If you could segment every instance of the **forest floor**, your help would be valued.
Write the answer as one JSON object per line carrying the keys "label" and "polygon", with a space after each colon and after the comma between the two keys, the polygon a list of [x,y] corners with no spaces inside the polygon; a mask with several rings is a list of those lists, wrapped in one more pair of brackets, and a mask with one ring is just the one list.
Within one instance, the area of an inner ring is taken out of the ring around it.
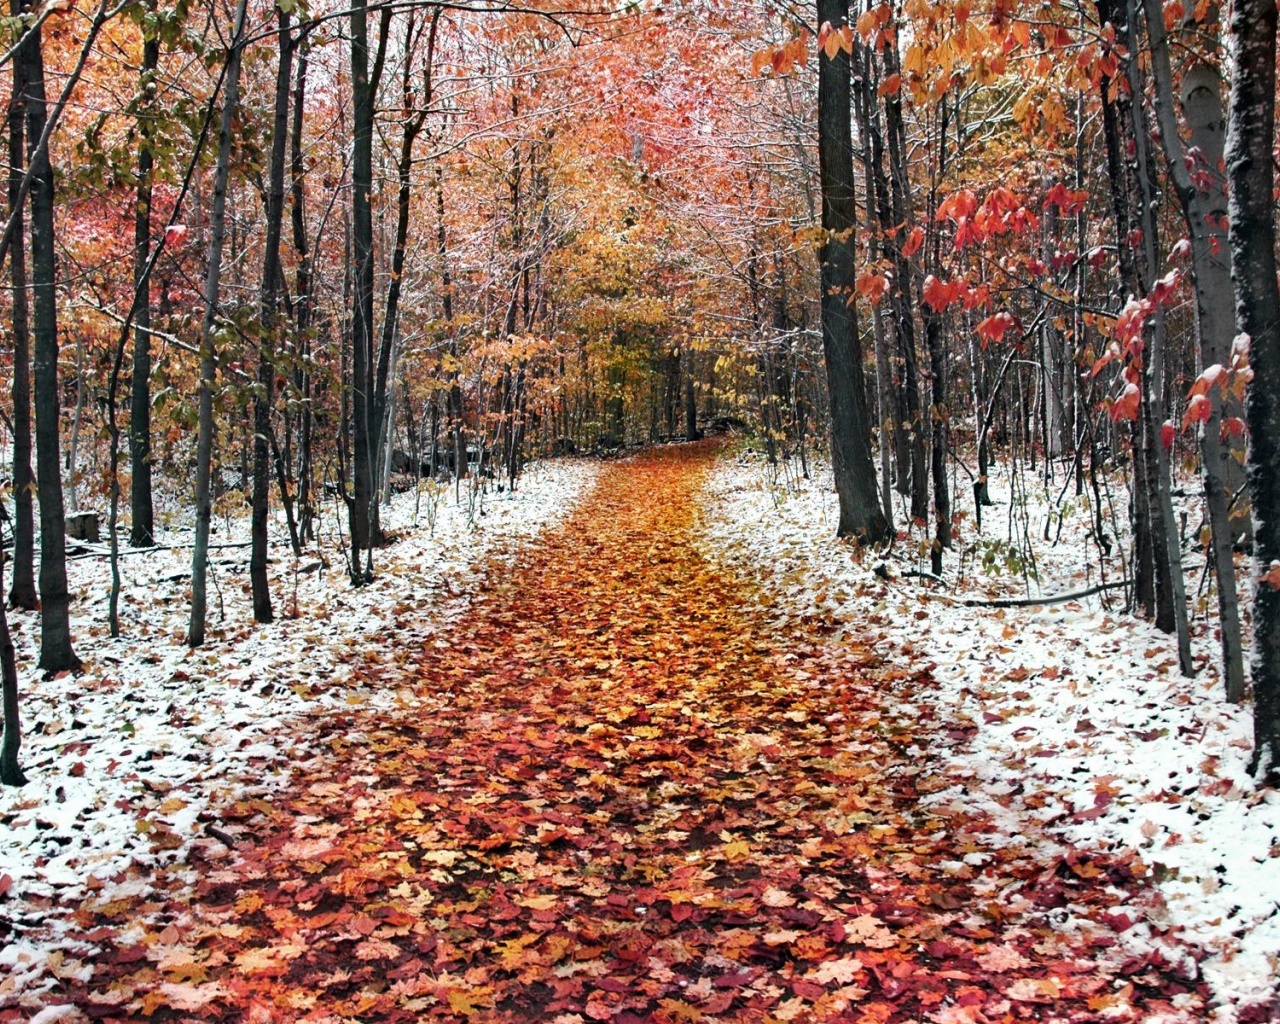
{"label": "forest floor", "polygon": [[[384,629],[310,621],[313,649],[324,653],[303,683],[306,650],[286,667],[246,659],[227,689],[262,701],[235,757],[218,770],[242,781],[222,801],[193,799],[196,784],[150,776],[150,757],[130,765],[134,791],[122,810],[136,820],[140,845],[122,858],[106,858],[85,892],[41,878],[57,853],[40,838],[75,826],[51,820],[73,782],[89,783],[88,749],[58,747],[68,784],[46,783],[3,803],[0,813],[42,858],[4,882],[0,905],[20,909],[1,958],[13,983],[0,981],[0,1020],[755,1022],[1200,1021],[1220,1002],[1198,966],[1220,952],[1190,941],[1170,923],[1160,875],[1147,852],[1102,833],[1096,842],[1063,826],[1092,826],[1125,797],[1124,779],[1066,771],[1075,788],[1064,798],[1021,737],[994,754],[982,747],[1014,714],[1032,714],[1029,696],[1001,706],[993,690],[1074,682],[1041,666],[1007,668],[1002,664],[1015,639],[990,651],[985,632],[965,641],[992,679],[953,691],[945,657],[956,636],[925,635],[924,606],[897,606],[869,565],[852,565],[849,549],[825,542],[851,579],[795,583],[787,574],[814,563],[805,524],[794,539],[759,529],[753,516],[773,499],[713,470],[713,448],[677,445],[601,469],[594,486],[533,543],[495,545],[469,581],[447,591],[459,607],[428,629],[425,611],[441,594],[395,592],[394,607],[378,607],[375,592],[362,613],[381,616]],[[1225,1010],[1241,1022],[1277,1014],[1272,982]],[[1073,742],[1094,742],[1111,730],[1111,709],[1071,715]],[[1273,812],[1243,781],[1208,772],[1227,784],[1214,798]],[[177,730],[196,714],[199,690],[156,710]],[[57,868],[85,884],[91,864],[61,861]],[[218,701],[220,677],[206,666],[203,686]],[[350,656],[326,665],[338,632]],[[885,625],[920,629],[914,647]],[[41,926],[57,920],[56,941],[41,939]],[[235,750],[234,734],[203,741]],[[179,687],[197,672],[172,666]]]}

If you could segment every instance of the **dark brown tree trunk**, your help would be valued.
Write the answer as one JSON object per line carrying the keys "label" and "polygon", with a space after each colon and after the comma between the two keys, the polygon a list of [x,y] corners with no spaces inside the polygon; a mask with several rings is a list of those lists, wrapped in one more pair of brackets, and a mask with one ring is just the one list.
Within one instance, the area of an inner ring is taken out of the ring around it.
{"label": "dark brown tree trunk", "polygon": [[[130,400],[129,440],[131,473],[130,490],[131,520],[130,543],[134,546],[149,546],[154,543],[154,516],[152,490],[151,425],[151,335],[150,272],[154,154],[153,145],[156,80],[160,49],[159,35],[153,31],[144,36],[138,123],[140,140],[138,151],[135,217],[134,287],[135,293],[133,373]],[[154,13],[156,7],[155,0],[151,0],[147,8]]]}
{"label": "dark brown tree trunk", "polygon": [[[823,348],[830,405],[832,462],[840,512],[837,535],[854,537],[863,543],[877,543],[887,537],[888,527],[881,507],[870,445],[870,427],[860,341],[856,329],[854,236],[857,222],[852,154],[850,53],[840,48],[833,59],[819,53],[819,151],[824,239],[819,255]],[[848,0],[817,0],[818,23],[837,30],[848,24]]]}
{"label": "dark brown tree trunk", "polygon": [[303,155],[303,131],[308,60],[306,40],[299,44],[298,65],[294,90],[290,147],[291,179],[291,223],[294,248],[296,252],[294,323],[297,342],[297,358],[294,373],[294,387],[299,399],[298,424],[297,499],[300,512],[299,539],[304,542],[314,538],[315,509],[313,505],[311,375],[309,364],[311,354],[312,294],[311,260],[305,220],[305,180],[306,166]]}
{"label": "dark brown tree trunk", "polygon": [[[0,785],[23,786],[27,780],[21,768],[19,757],[21,738],[18,680],[15,651],[4,604],[0,602],[0,696],[0,709],[3,715],[3,736],[0,742]],[[3,575],[4,553],[0,550],[0,591],[3,587]]]}
{"label": "dark brown tree trunk", "polygon": [[203,644],[206,631],[208,552],[212,510],[211,480],[214,438],[213,390],[217,373],[217,354],[215,344],[215,328],[219,303],[222,260],[226,227],[226,199],[234,121],[239,97],[239,79],[243,53],[246,0],[239,0],[233,19],[231,45],[227,56],[220,117],[218,155],[216,162],[206,275],[204,285],[204,311],[201,328],[200,379],[198,398],[198,428],[195,479],[196,519],[192,561],[192,597],[187,642],[192,648]]}
{"label": "dark brown tree trunk", "polygon": [[[1141,418],[1146,477],[1142,487],[1149,510],[1156,575],[1156,626],[1166,632],[1176,634],[1181,672],[1185,675],[1193,674],[1184,583],[1177,527],[1172,506],[1170,457],[1161,440],[1164,411],[1166,330],[1163,310],[1157,307],[1145,332],[1146,347],[1143,354]],[[1138,264],[1142,269],[1143,295],[1153,289],[1160,274],[1157,189],[1147,121],[1140,99],[1143,92],[1136,54],[1128,62],[1130,83],[1135,100],[1131,108],[1139,201],[1138,210],[1142,236]],[[1128,0],[1128,30],[1123,34],[1133,56],[1137,0]]]}
{"label": "dark brown tree trunk", "polygon": [[41,523],[39,588],[41,611],[41,643],[39,667],[47,672],[79,671],[81,664],[72,647],[69,619],[69,597],[66,573],[65,528],[60,451],[60,396],[58,382],[58,328],[57,323],[54,177],[47,150],[38,146],[46,124],[46,97],[41,32],[38,25],[29,30],[17,59],[23,62],[27,88],[26,111],[31,210],[32,332],[34,361],[37,486]]}
{"label": "dark brown tree trunk", "polygon": [[[912,287],[915,276],[909,260],[901,254],[901,246],[912,220],[911,189],[907,164],[905,121],[899,92],[884,96],[885,123],[890,173],[889,177],[891,217],[894,234],[891,245],[895,260],[894,286],[898,299],[897,320],[900,355],[903,361],[902,384],[910,470],[911,517],[923,523],[927,520],[929,508],[929,477],[925,439],[927,428],[923,420],[919,363],[916,342]],[[884,56],[886,75],[899,73],[897,49],[887,45]]]}
{"label": "dark brown tree trunk", "polygon": [[372,545],[376,538],[374,471],[379,431],[375,418],[380,407],[374,387],[374,227],[372,211],[372,147],[377,85],[383,64],[392,8],[383,8],[377,54],[370,69],[367,0],[354,0],[349,17],[350,35],[353,140],[351,173],[352,179],[352,239],[351,396],[354,492],[349,506],[350,552],[350,573],[353,584],[362,585],[372,578]]}
{"label": "dark brown tree trunk", "polygon": [[[25,148],[25,63],[20,52],[12,62],[13,84],[8,108],[9,182],[9,210],[14,222],[14,235],[10,250],[10,263],[12,287],[13,375],[12,387],[14,448],[13,481],[15,512],[13,582],[7,599],[12,606],[34,611],[38,604],[34,565],[34,477],[31,466],[32,432],[28,282],[25,246],[26,242],[21,185],[26,158]],[[11,9],[14,17],[19,17],[24,9],[24,0],[12,0]]]}
{"label": "dark brown tree trunk", "polygon": [[283,225],[285,187],[284,176],[288,136],[293,44],[290,34],[290,14],[278,7],[278,68],[273,115],[273,131],[266,200],[262,280],[260,296],[261,329],[257,381],[254,404],[250,577],[255,621],[266,624],[274,620],[268,579],[269,515],[272,421],[276,376],[274,336],[278,327],[281,285],[280,251]]}
{"label": "dark brown tree trunk", "polygon": [[1273,154],[1275,141],[1277,13],[1276,0],[1238,0],[1231,8],[1230,28],[1235,38],[1235,69],[1229,105],[1226,163],[1230,188],[1230,238],[1237,332],[1249,338],[1254,379],[1248,391],[1247,412],[1251,441],[1249,480],[1255,519],[1254,566],[1258,578],[1253,614],[1255,642],[1251,665],[1255,704],[1255,747],[1251,767],[1256,776],[1280,784],[1280,588],[1274,580],[1280,565],[1280,289],[1277,284]]}

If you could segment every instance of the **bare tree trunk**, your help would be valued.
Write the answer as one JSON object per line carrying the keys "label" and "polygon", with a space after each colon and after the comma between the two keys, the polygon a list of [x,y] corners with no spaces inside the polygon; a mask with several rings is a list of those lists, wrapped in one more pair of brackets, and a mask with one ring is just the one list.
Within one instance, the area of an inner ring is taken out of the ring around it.
{"label": "bare tree trunk", "polygon": [[[15,651],[4,604],[0,601],[0,688],[2,692],[3,736],[0,742],[0,785],[23,786],[27,780],[22,770],[19,759],[21,739],[18,684]],[[3,575],[4,553],[0,549],[0,590],[3,590]]]}
{"label": "bare tree trunk", "polygon": [[[15,510],[13,582],[7,599],[12,606],[34,611],[38,604],[34,565],[34,477],[31,466],[32,432],[29,313],[25,223],[20,187],[25,163],[25,137],[26,63],[19,54],[12,62],[13,83],[8,107],[9,211],[14,223],[14,241],[9,251],[12,288],[13,372],[12,388],[14,449],[13,454],[13,485]],[[22,16],[24,0],[12,0],[11,7],[14,18]]]}
{"label": "bare tree trunk", "polygon": [[[1222,150],[1223,119],[1217,74],[1201,64],[1184,75],[1184,97],[1193,97],[1199,116],[1187,116],[1190,123],[1199,125],[1195,142],[1206,165],[1200,178],[1209,188],[1197,187],[1188,168],[1173,103],[1173,82],[1163,10],[1158,0],[1145,0],[1145,12],[1152,56],[1155,103],[1169,176],[1183,211],[1192,248],[1193,281],[1196,297],[1196,320],[1201,366],[1227,365],[1234,331],[1228,253],[1218,254],[1215,233],[1226,212],[1225,184],[1217,173]],[[1222,439],[1223,396],[1214,388],[1210,393],[1211,415],[1201,434],[1205,492],[1211,528],[1211,558],[1217,582],[1224,682],[1229,701],[1242,701],[1245,687],[1241,630],[1232,546],[1241,533],[1232,528],[1231,499],[1243,482],[1242,468]]]}
{"label": "bare tree trunk", "polygon": [[[150,375],[151,371],[151,314],[150,287],[152,204],[154,160],[153,148],[155,92],[160,49],[159,34],[153,31],[145,33],[143,45],[143,63],[140,76],[140,110],[138,121],[140,140],[138,149],[135,212],[134,290],[135,294],[133,374],[130,402],[129,440],[131,475],[130,487],[131,519],[130,543],[134,546],[149,546],[154,543],[154,514],[152,488]],[[148,10],[156,10],[156,0],[149,0]]]}
{"label": "bare tree trunk", "polygon": [[296,298],[294,307],[295,329],[298,347],[294,386],[300,400],[297,474],[298,503],[300,511],[299,538],[302,542],[314,539],[314,518],[312,440],[311,376],[309,362],[311,353],[312,297],[311,258],[306,231],[304,182],[306,169],[302,143],[308,61],[307,43],[304,39],[300,44],[292,103],[293,107],[290,147],[291,179],[291,223],[294,248],[297,254],[295,277]]}
{"label": "bare tree trunk", "polygon": [[246,0],[239,0],[234,15],[231,43],[227,58],[210,226],[208,261],[204,290],[205,308],[201,332],[201,369],[195,489],[196,493],[196,524],[193,548],[191,613],[187,642],[192,647],[203,645],[206,630],[208,549],[211,518],[211,477],[214,428],[213,391],[217,370],[215,331],[220,290],[221,267],[226,228],[226,199],[234,118],[237,106],[246,8]]}
{"label": "bare tree trunk", "polygon": [[[855,288],[854,237],[857,219],[852,157],[850,53],[840,48],[832,59],[824,52],[819,53],[819,149],[824,239],[820,252],[820,286],[824,361],[830,399],[832,461],[840,511],[837,535],[854,537],[865,544],[877,543],[886,538],[889,529],[881,507],[870,447],[870,429],[860,343],[851,299]],[[836,31],[848,24],[848,0],[817,0],[818,23]]]}
{"label": "bare tree trunk", "polygon": [[[254,407],[250,578],[255,621],[266,624],[274,620],[267,571],[269,539],[269,493],[276,371],[274,337],[279,325],[281,278],[280,250],[283,227],[285,186],[284,177],[288,136],[293,43],[290,33],[290,13],[277,7],[278,35],[278,69],[274,101],[272,139],[266,200],[262,280],[260,294],[261,327],[257,382]],[[290,500],[286,491],[282,495],[284,502]]]}
{"label": "bare tree trunk", "polygon": [[1238,0],[1231,8],[1230,27],[1235,39],[1235,69],[1229,105],[1226,163],[1230,188],[1230,239],[1237,331],[1249,340],[1254,379],[1248,393],[1247,410],[1251,441],[1249,480],[1254,512],[1254,562],[1257,581],[1253,613],[1255,644],[1251,665],[1255,704],[1254,717],[1255,748],[1250,768],[1257,777],[1280,784],[1280,588],[1274,580],[1280,564],[1280,288],[1277,283],[1273,153],[1275,141],[1277,14],[1276,0]]}
{"label": "bare tree trunk", "polygon": [[60,451],[60,394],[57,369],[58,353],[54,188],[54,177],[47,150],[38,146],[46,125],[46,99],[41,30],[38,25],[29,30],[17,59],[23,61],[27,86],[26,113],[31,209],[32,336],[34,345],[34,368],[38,498],[40,507],[40,561],[41,649],[39,667],[51,673],[67,670],[78,671],[82,665],[72,649],[65,556],[65,530]]}
{"label": "bare tree trunk", "polygon": [[[1169,455],[1161,441],[1161,429],[1164,422],[1165,326],[1163,310],[1158,307],[1147,332],[1147,346],[1144,353],[1143,430],[1157,582],[1157,627],[1176,634],[1181,672],[1185,675],[1193,674],[1183,572],[1177,526],[1172,505]],[[1148,143],[1150,138],[1142,108],[1136,55],[1129,60],[1130,81],[1135,101],[1132,106],[1140,208],[1144,291],[1150,292],[1159,277],[1157,202],[1153,186],[1154,175]],[[1136,0],[1128,0],[1129,41],[1136,39]]]}

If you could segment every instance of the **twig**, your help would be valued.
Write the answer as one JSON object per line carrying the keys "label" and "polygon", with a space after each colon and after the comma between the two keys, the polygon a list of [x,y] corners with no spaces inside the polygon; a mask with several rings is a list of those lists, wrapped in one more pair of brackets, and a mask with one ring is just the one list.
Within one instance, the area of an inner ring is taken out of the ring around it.
{"label": "twig", "polygon": [[948,601],[966,607],[989,607],[998,608],[1027,607],[1060,603],[1093,595],[1110,590],[1132,586],[1132,579],[1101,584],[1082,590],[1067,593],[1030,598],[979,599],[973,598],[956,598],[949,595],[924,594],[927,599]]}
{"label": "twig", "polygon": [[231,849],[235,849],[237,845],[237,839],[233,835],[213,824],[209,822],[205,829],[208,834]]}

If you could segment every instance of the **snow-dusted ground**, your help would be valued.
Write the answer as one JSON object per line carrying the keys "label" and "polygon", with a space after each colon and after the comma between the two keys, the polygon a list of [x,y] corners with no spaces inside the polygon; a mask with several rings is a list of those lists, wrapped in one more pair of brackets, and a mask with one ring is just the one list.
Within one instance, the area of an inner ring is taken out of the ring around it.
{"label": "snow-dusted ground", "polygon": [[[417,641],[463,611],[493,559],[509,558],[570,509],[595,479],[597,463],[558,461],[532,465],[515,493],[461,494],[398,495],[383,515],[383,525],[401,538],[375,554],[376,581],[355,591],[345,575],[332,505],[326,510],[317,544],[295,561],[282,522],[273,526],[272,592],[277,622],[260,627],[252,622],[245,547],[214,548],[207,644],[194,652],[186,647],[190,546],[122,555],[121,638],[107,636],[108,561],[104,554],[73,559],[69,564],[74,645],[87,670],[44,681],[34,667],[39,625],[34,614],[10,613],[19,660],[26,787],[0,787],[0,914],[14,929],[8,937],[0,930],[0,1006],[40,1007],[40,993],[89,951],[83,940],[66,937],[74,922],[65,910],[90,897],[97,906],[137,892],[154,865],[179,863],[190,844],[218,826],[213,812],[230,801],[261,797],[288,780],[291,764],[310,755],[295,719],[319,706],[395,702],[396,693],[341,687],[355,659],[375,658]],[[247,539],[247,518],[215,518],[215,545]],[[161,538],[169,544],[190,543],[176,531]]]}
{"label": "snow-dusted ground", "polygon": [[[1045,520],[1061,489],[1060,483],[1011,501],[1009,479],[994,478],[982,536],[968,516],[957,551],[947,554],[944,584],[902,573],[922,569],[912,537],[887,558],[858,558],[834,537],[838,511],[828,472],[817,472],[812,480],[780,479],[749,455],[722,461],[708,482],[703,528],[709,553],[759,581],[791,612],[829,614],[891,664],[915,670],[931,667],[940,718],[973,737],[942,756],[946,772],[962,782],[930,799],[982,807],[1014,837],[1029,818],[1042,822],[1063,843],[1137,852],[1155,875],[1168,918],[1138,923],[1129,941],[1165,933],[1201,951],[1196,958],[1215,995],[1213,1021],[1275,1020],[1280,960],[1280,793],[1257,790],[1246,770],[1252,748],[1250,710],[1225,704],[1216,663],[1217,647],[1202,614],[1195,623],[1196,678],[1180,677],[1173,639],[1121,611],[1119,594],[1027,608],[964,607],[956,598],[1024,596],[1025,534],[1032,536],[1041,596],[1073,591],[1098,583],[1104,561],[1082,538],[1088,517],[1083,500],[1073,498],[1056,546],[1042,539]],[[1107,580],[1124,578],[1118,549],[1105,563]],[[884,562],[889,581],[873,572]],[[956,503],[972,508],[967,492]]]}

